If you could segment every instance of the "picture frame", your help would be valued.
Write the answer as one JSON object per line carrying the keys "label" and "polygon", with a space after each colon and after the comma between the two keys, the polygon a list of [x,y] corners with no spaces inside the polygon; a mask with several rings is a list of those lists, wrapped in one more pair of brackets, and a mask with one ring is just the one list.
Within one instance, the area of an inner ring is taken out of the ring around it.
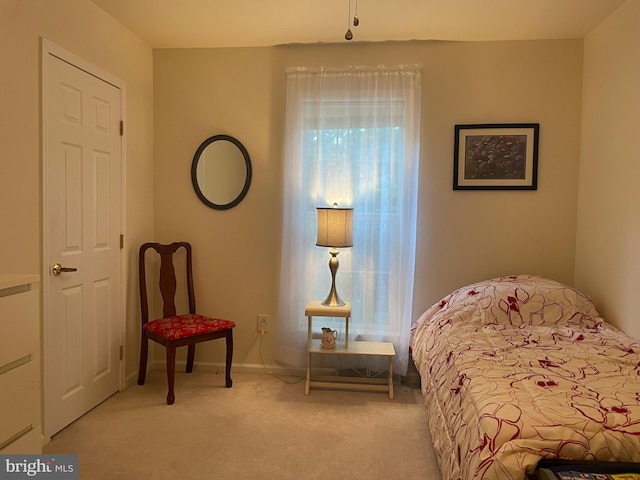
{"label": "picture frame", "polygon": [[479,124],[455,125],[453,190],[537,190],[539,123],[511,123],[509,124]]}

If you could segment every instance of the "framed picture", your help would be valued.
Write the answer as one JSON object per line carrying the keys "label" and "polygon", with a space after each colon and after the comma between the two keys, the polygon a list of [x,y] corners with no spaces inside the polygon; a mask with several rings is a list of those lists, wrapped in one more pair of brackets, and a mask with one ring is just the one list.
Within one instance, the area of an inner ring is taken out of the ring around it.
{"label": "framed picture", "polygon": [[455,125],[453,190],[537,190],[537,172],[539,123],[515,123],[513,124],[493,124]]}

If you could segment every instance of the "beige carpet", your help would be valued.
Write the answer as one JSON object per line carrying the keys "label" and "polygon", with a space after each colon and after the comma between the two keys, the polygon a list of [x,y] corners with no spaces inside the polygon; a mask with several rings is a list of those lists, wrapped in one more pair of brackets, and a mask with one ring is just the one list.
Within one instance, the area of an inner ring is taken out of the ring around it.
{"label": "beige carpet", "polygon": [[232,389],[224,389],[224,376],[206,372],[178,373],[176,381],[176,403],[170,407],[165,404],[166,386],[164,372],[151,371],[144,386],[134,385],[109,399],[56,435],[44,449],[44,453],[75,453],[79,455],[79,476],[81,480],[198,479],[305,479],[367,479],[440,480],[440,475],[429,437],[426,413],[419,389],[395,384],[395,399],[391,402],[386,393],[312,389],[310,396],[304,396],[304,383],[289,384],[267,374],[234,373]]}

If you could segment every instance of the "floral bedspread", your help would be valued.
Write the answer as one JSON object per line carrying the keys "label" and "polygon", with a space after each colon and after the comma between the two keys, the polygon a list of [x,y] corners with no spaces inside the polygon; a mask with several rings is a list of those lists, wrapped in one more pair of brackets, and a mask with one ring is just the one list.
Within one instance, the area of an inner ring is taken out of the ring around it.
{"label": "floral bedspread", "polygon": [[431,433],[444,480],[469,479],[524,479],[542,458],[640,462],[640,342],[628,337],[602,319],[589,298],[568,286],[536,276],[514,276],[489,280],[458,289],[427,310],[412,327],[411,345],[414,361],[420,373]]}

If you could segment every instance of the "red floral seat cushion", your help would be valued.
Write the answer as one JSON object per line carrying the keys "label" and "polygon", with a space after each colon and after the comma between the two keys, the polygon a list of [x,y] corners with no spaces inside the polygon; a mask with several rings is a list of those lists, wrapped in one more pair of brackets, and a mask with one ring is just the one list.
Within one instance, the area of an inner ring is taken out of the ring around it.
{"label": "red floral seat cushion", "polygon": [[187,314],[154,320],[146,323],[143,327],[146,330],[162,336],[170,340],[175,340],[186,337],[194,336],[234,328],[236,323],[226,320],[213,318],[195,314]]}

